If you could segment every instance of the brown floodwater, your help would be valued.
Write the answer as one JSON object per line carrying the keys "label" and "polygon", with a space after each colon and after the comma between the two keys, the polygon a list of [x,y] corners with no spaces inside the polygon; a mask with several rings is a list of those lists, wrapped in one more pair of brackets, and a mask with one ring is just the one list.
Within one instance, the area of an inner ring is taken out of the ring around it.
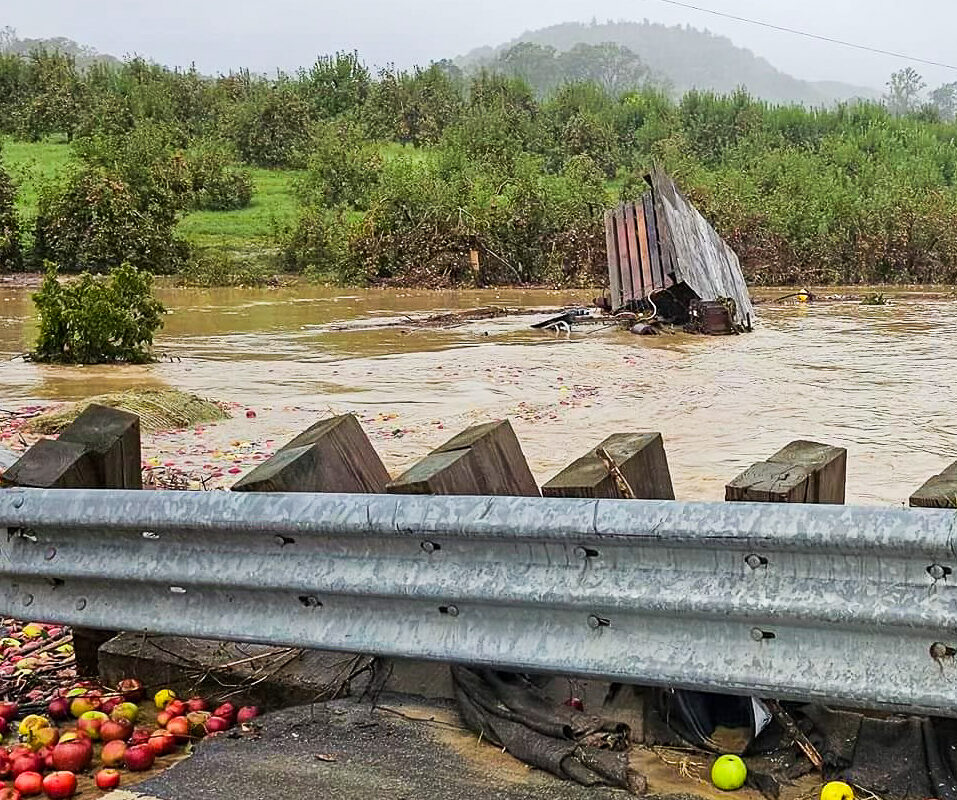
{"label": "brown floodwater", "polygon": [[[171,312],[156,343],[161,362],[141,367],[59,367],[34,365],[14,357],[28,348],[33,335],[29,290],[0,285],[0,408],[9,409],[136,387],[174,387],[255,409],[255,420],[242,415],[202,432],[215,443],[235,439],[281,443],[324,414],[357,412],[390,470],[400,471],[465,426],[506,416],[512,420],[536,476],[544,481],[613,431],[661,430],[679,499],[721,499],[726,481],[795,438],[809,438],[848,448],[848,502],[901,504],[919,484],[957,458],[957,368],[957,301],[916,291],[893,293],[887,306],[865,306],[853,301],[803,305],[772,300],[785,291],[764,293],[754,334],[733,337],[635,336],[615,330],[582,327],[568,336],[531,330],[529,317],[506,317],[439,329],[387,325],[413,315],[487,306],[556,307],[590,300],[594,292],[502,290],[452,292],[352,290],[299,286],[275,290],[161,288],[160,294]],[[146,449],[155,458],[182,456],[182,442],[157,436]]]}

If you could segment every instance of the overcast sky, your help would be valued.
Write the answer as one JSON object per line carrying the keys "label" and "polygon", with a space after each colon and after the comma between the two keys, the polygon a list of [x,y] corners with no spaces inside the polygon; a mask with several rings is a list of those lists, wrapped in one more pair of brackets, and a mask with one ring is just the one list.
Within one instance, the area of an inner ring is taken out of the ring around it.
{"label": "overcast sky", "polygon": [[[686,24],[720,33],[763,56],[780,69],[801,78],[842,80],[882,88],[889,74],[909,62],[827,44],[671,6],[659,0],[385,0],[125,0],[0,0],[0,26],[14,26],[22,38],[65,36],[115,55],[136,53],[173,66],[195,62],[202,71],[212,73],[242,65],[261,72],[278,68],[291,69],[311,61],[319,53],[357,49],[370,64],[394,63],[403,66],[461,54],[477,46],[501,43],[528,30],[568,20],[649,19],[669,24]],[[950,0],[690,0],[690,4],[946,63],[956,63],[957,2]],[[914,64],[932,85],[957,80],[957,71]]]}

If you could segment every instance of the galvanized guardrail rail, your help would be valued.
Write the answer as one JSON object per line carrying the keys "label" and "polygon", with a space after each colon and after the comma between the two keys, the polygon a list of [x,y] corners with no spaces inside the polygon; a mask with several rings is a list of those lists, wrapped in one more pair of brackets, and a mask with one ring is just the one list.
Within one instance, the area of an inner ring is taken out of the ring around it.
{"label": "galvanized guardrail rail", "polygon": [[0,614],[78,625],[419,658],[699,689],[957,716],[957,590],[955,586],[957,519],[953,511],[905,511],[830,506],[536,498],[42,489],[0,490]]}

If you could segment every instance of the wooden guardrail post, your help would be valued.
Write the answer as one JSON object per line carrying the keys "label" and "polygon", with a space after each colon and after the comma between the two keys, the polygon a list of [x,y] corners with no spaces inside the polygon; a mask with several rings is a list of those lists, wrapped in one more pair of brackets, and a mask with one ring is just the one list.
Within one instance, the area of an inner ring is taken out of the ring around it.
{"label": "wooden guardrail post", "polygon": [[957,508],[957,461],[938,474],[932,477],[911,496],[909,503],[911,507],[922,508]]}
{"label": "wooden guardrail post", "polygon": [[457,435],[416,464],[387,486],[387,492],[398,494],[434,494],[539,496],[540,492],[510,423],[505,420],[473,426]]}
{"label": "wooden guardrail post", "polygon": [[380,458],[354,416],[350,414],[322,420],[289,442],[269,459],[242,478],[232,487],[232,491],[265,492],[383,493],[390,478]]}
{"label": "wooden guardrail post", "polygon": [[847,449],[802,440],[791,443],[765,461],[757,463],[742,473],[726,486],[726,501],[843,504],[845,497]]}
{"label": "wooden guardrail post", "polygon": [[[542,494],[546,497],[644,499],[674,500],[675,496],[661,433],[647,433],[619,433],[611,435],[598,446],[571,464],[542,486]],[[623,491],[622,480],[627,484],[628,491]]]}
{"label": "wooden guardrail post", "polygon": [[[140,425],[138,416],[121,410],[91,404],[62,432],[57,440],[43,439],[34,444],[3,475],[3,482],[8,485],[33,488],[142,489]],[[106,641],[116,635],[116,631],[74,627],[73,641],[78,674],[95,675],[98,670],[98,649]]]}

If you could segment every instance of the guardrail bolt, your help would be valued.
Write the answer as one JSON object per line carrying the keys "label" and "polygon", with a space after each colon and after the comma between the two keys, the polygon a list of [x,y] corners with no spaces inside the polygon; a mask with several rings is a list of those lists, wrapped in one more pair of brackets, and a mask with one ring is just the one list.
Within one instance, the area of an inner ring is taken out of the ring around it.
{"label": "guardrail bolt", "polygon": [[302,595],[298,598],[301,606],[308,608],[322,608],[322,603],[319,598],[313,595]]}
{"label": "guardrail bolt", "polygon": [[599,556],[599,551],[582,546],[577,546],[574,550],[575,556],[581,559],[596,558]]}
{"label": "guardrail bolt", "polygon": [[457,617],[459,614],[459,609],[454,605],[450,605],[446,606],[440,606],[439,610],[441,614],[446,615],[453,617]]}
{"label": "guardrail bolt", "polygon": [[746,564],[753,570],[767,566],[769,562],[767,558],[756,554],[749,554],[745,559]]}
{"label": "guardrail bolt", "polygon": [[85,609],[87,602],[85,599],[81,598],[76,602],[75,606],[77,611],[81,611]]}
{"label": "guardrail bolt", "polygon": [[32,604],[34,598],[32,594],[25,594],[20,598],[24,606],[28,606]]}
{"label": "guardrail bolt", "polygon": [[56,557],[57,552],[56,547],[49,547],[45,552],[45,560],[51,560]]}
{"label": "guardrail bolt", "polygon": [[18,509],[22,507],[24,500],[22,496],[16,496],[13,500],[13,506]]}
{"label": "guardrail bolt", "polygon": [[441,546],[437,543],[428,540],[421,542],[420,546],[423,551],[430,554],[437,551],[441,549]]}
{"label": "guardrail bolt", "polygon": [[763,630],[756,627],[751,629],[750,635],[753,640],[757,642],[776,638],[776,635],[772,632]]}
{"label": "guardrail bolt", "polygon": [[295,539],[281,535],[277,535],[274,537],[277,544],[281,547],[295,543]]}
{"label": "guardrail bolt", "polygon": [[610,626],[610,620],[594,615],[590,615],[588,618],[588,626],[594,629],[597,629]]}
{"label": "guardrail bolt", "polygon": [[938,580],[945,579],[952,573],[952,569],[949,567],[934,563],[927,568],[927,572],[932,579],[936,581]]}
{"label": "guardrail bolt", "polygon": [[947,658],[953,658],[957,653],[957,649],[940,642],[934,642],[930,648],[930,654],[933,659],[937,661]]}

